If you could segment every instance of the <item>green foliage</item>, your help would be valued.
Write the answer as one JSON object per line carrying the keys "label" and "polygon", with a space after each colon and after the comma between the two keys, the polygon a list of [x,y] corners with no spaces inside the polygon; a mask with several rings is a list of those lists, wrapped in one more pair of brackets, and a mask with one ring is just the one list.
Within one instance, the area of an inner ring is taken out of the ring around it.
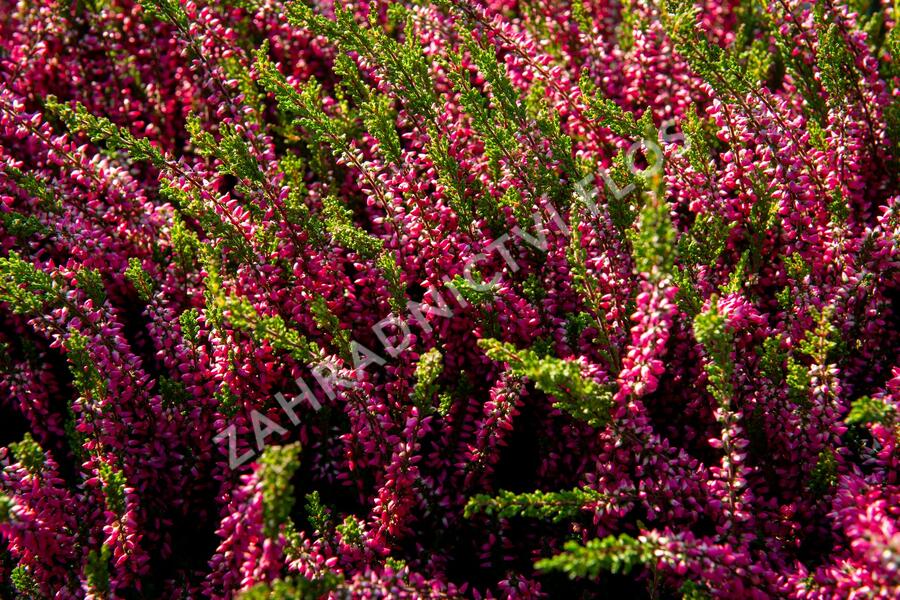
{"label": "green foliage", "polygon": [[249,180],[257,184],[262,184],[264,176],[256,159],[251,152],[246,138],[240,134],[234,125],[223,123],[219,125],[219,139],[214,138],[213,134],[204,129],[204,125],[198,117],[191,115],[187,121],[187,130],[190,135],[193,146],[200,155],[219,160],[219,172],[230,174],[240,179]]}
{"label": "green foliage", "polygon": [[299,576],[290,577],[276,580],[270,583],[259,583],[237,595],[237,600],[317,600],[329,596],[329,592],[334,592],[344,580],[340,575],[330,572],[325,572],[322,576],[315,579],[309,579]]}
{"label": "green foliage", "polygon": [[387,159],[392,162],[400,162],[402,148],[395,124],[395,112],[393,108],[392,101],[387,95],[377,93],[369,88],[361,79],[358,68],[351,58],[341,53],[335,59],[334,70],[341,78],[341,86],[355,101],[359,107],[359,113],[362,121],[369,133],[378,140],[382,152]]}
{"label": "green foliage", "polygon": [[213,396],[217,403],[218,411],[228,418],[234,417],[238,409],[238,398],[232,391],[230,385],[226,382],[222,382],[219,388],[214,392]]}
{"label": "green foliage", "polygon": [[22,565],[18,565],[11,571],[10,578],[12,583],[17,593],[19,598],[30,600],[38,600],[42,597],[38,583],[33,577],[26,567]]}
{"label": "green foliage", "polygon": [[291,479],[300,465],[299,455],[300,451],[300,443],[294,443],[284,446],[270,446],[266,448],[259,459],[259,468],[258,475],[262,490],[263,497],[264,529],[265,535],[269,538],[275,538],[278,534],[282,525],[289,522],[294,502],[294,487],[291,483]]}
{"label": "green foliage", "polygon": [[91,591],[99,598],[106,598],[109,596],[110,588],[109,564],[112,556],[112,548],[106,544],[102,544],[99,552],[96,550],[90,550],[84,567],[85,578]]}
{"label": "green foliage", "polygon": [[164,407],[171,408],[180,408],[185,406],[190,397],[185,385],[166,376],[160,376],[159,381],[160,394]]}
{"label": "green foliage", "polygon": [[269,342],[273,348],[287,352],[297,360],[306,364],[314,362],[321,353],[317,344],[309,340],[299,332],[288,326],[279,315],[260,316],[247,298],[237,298],[233,297],[226,301],[226,305],[229,321],[233,327],[246,331],[257,341],[265,340]]}
{"label": "green foliage", "polygon": [[532,304],[536,305],[547,296],[547,291],[539,276],[535,273],[531,273],[526,278],[521,285],[522,292],[525,298],[529,300]]}
{"label": "green foliage", "polygon": [[380,271],[387,281],[390,295],[388,301],[393,311],[400,314],[406,309],[406,288],[402,281],[403,272],[392,253],[388,251],[383,251],[378,257],[376,263]]}
{"label": "green foliage", "polygon": [[106,504],[108,510],[120,516],[124,514],[126,507],[126,494],[125,490],[127,482],[124,473],[119,469],[105,462],[100,462],[98,469],[98,474],[101,481]]}
{"label": "green foliage", "polygon": [[570,346],[576,347],[579,340],[583,332],[595,322],[589,313],[583,312],[579,312],[568,315],[565,326],[566,330],[566,337]]}
{"label": "green foliage", "polygon": [[203,281],[205,306],[204,316],[208,325],[213,328],[220,328],[223,324],[223,315],[227,302],[221,287],[221,276],[220,272],[221,258],[218,250],[210,244],[200,244],[198,254],[202,268],[205,273]]}
{"label": "green foliage", "polygon": [[300,226],[306,233],[310,243],[319,248],[324,247],[326,240],[326,234],[325,223],[312,212],[305,202],[309,195],[304,181],[305,169],[303,162],[297,155],[287,154],[280,159],[280,166],[286,177],[285,182],[290,185],[288,194],[284,201],[284,213],[289,224]]}
{"label": "green foliage", "polygon": [[256,53],[255,68],[258,74],[259,85],[268,92],[272,93],[280,110],[287,115],[294,118],[293,124],[303,128],[309,136],[309,143],[314,146],[323,146],[331,148],[336,155],[348,157],[353,163],[354,159],[346,130],[346,125],[331,117],[321,107],[321,86],[314,78],[310,78],[299,90],[292,86],[278,70],[273,62],[268,57],[268,44],[264,44]]}
{"label": "green foliage", "polygon": [[97,368],[88,348],[88,339],[73,328],[64,342],[70,371],[72,373],[74,386],[79,393],[87,398],[92,398],[97,400],[106,398],[108,388],[106,379]]}
{"label": "green foliage", "polygon": [[199,333],[200,329],[199,318],[199,312],[194,307],[183,312],[179,317],[179,321],[181,328],[183,337],[185,341],[192,345],[196,345],[199,340]]}
{"label": "green foliage", "polygon": [[849,412],[845,419],[845,423],[852,425],[865,425],[878,423],[883,425],[892,426],[896,423],[897,411],[895,407],[884,399],[880,398],[872,398],[868,396],[864,396],[853,401]]}
{"label": "green foliage", "polygon": [[810,403],[809,395],[810,381],[809,370],[807,366],[799,362],[792,356],[787,357],[787,369],[786,382],[788,386],[788,397],[795,403],[802,407],[807,407]]}
{"label": "green foliage", "polygon": [[3,493],[0,493],[0,524],[4,524],[9,522],[14,517],[13,512],[15,505],[15,501],[7,495]]}
{"label": "green foliage", "polygon": [[[464,111],[470,118],[470,124],[484,144],[484,150],[495,175],[499,177],[503,169],[515,169],[525,183],[520,191],[532,201],[525,206],[527,214],[536,207],[535,200],[545,194],[555,205],[565,206],[571,197],[566,185],[561,185],[557,168],[550,164],[549,158],[559,161],[562,172],[569,174],[577,172],[572,157],[572,140],[562,130],[557,113],[549,108],[541,85],[533,87],[523,101],[507,74],[502,61],[497,58],[494,47],[478,41],[481,37],[466,27],[463,22],[457,22],[464,45],[461,52],[450,54],[447,71],[449,78],[460,95],[460,103]],[[501,223],[496,201],[478,190],[476,206],[480,215],[496,226]],[[474,64],[485,83],[477,85],[473,82],[470,64]],[[549,144],[551,157],[547,156],[543,143]]]}
{"label": "green foliage", "polygon": [[750,260],[750,251],[746,250],[742,254],[730,276],[727,282],[720,286],[720,291],[724,294],[730,294],[739,293],[748,282],[748,264]]}
{"label": "green foliage", "polygon": [[532,349],[519,350],[510,344],[487,338],[479,340],[478,344],[492,360],[508,363],[512,373],[527,377],[534,383],[536,388],[556,398],[554,406],[576,418],[596,427],[603,427],[609,422],[611,409],[613,404],[612,393],[605,387],[583,376],[581,372],[582,367],[578,362],[563,360],[551,357],[542,357]]}
{"label": "green foliage", "polygon": [[710,600],[712,597],[708,591],[701,585],[691,581],[685,581],[681,586],[679,590],[682,595],[682,600]]}
{"label": "green foliage", "polygon": [[669,204],[663,198],[659,198],[654,194],[650,194],[641,211],[636,231],[630,232],[632,247],[636,270],[641,273],[645,273],[655,278],[673,274],[675,270],[676,241],[678,236],[671,219]]}
{"label": "green foliage", "polygon": [[314,531],[319,532],[320,535],[331,529],[331,520],[329,511],[321,502],[319,491],[314,491],[305,495],[306,502],[305,507],[307,518]]}
{"label": "green foliage", "polygon": [[77,274],[76,285],[81,289],[92,299],[95,304],[101,304],[105,301],[106,297],[105,287],[100,272],[96,269],[80,269]]}
{"label": "green foliage", "polygon": [[808,486],[811,493],[818,497],[823,496],[835,487],[838,483],[837,470],[838,466],[834,452],[829,449],[826,449],[819,453],[818,459],[810,474]]}
{"label": "green foliage", "polygon": [[840,336],[838,329],[831,323],[832,310],[827,308],[821,311],[812,308],[812,313],[816,321],[815,327],[807,331],[799,345],[799,351],[808,356],[817,364],[822,365],[826,364],[837,346]]}
{"label": "green foliage", "polygon": [[[291,1],[286,4],[287,20],[293,25],[306,28],[315,34],[327,38],[345,53],[355,52],[379,66],[384,77],[397,89],[398,97],[402,98],[412,113],[433,121],[438,104],[429,63],[419,47],[414,35],[407,32],[406,43],[401,43],[378,28],[365,28],[355,21],[352,11],[334,6],[334,20],[315,14],[311,8],[301,1]],[[403,20],[402,7],[394,4],[391,11],[392,21],[398,22]]]}
{"label": "green foliage", "polygon": [[[525,107],[529,118],[533,120],[537,128],[540,139],[549,143],[553,158],[560,162],[559,169],[565,174],[574,174],[584,172],[580,170],[574,159],[573,146],[573,140],[569,135],[563,132],[560,116],[547,99],[545,91],[541,85],[536,85],[531,88],[525,100]],[[566,206],[571,194],[567,186],[558,186],[558,176],[555,170],[547,168],[542,156],[536,148],[532,146],[531,150],[536,166],[540,167],[541,189],[550,188],[549,195],[554,204],[562,207]]]}
{"label": "green foliage", "polygon": [[45,100],[45,107],[60,118],[60,119],[72,133],[84,133],[94,144],[101,144],[109,151],[125,151],[133,161],[149,161],[158,168],[165,168],[168,164],[164,154],[148,140],[143,138],[137,138],[126,129],[119,127],[107,118],[93,115],[82,104],[76,104],[75,108],[58,102],[54,96],[48,96]]}
{"label": "green foliage", "polygon": [[[630,198],[638,198],[647,188],[647,182],[643,175],[636,171],[636,167],[629,163],[626,150],[622,150],[614,156],[608,175],[618,190],[610,189],[610,193],[606,194],[606,207],[610,218],[618,230],[622,232],[628,231],[634,224],[638,214]],[[624,193],[629,189],[628,193]]]}
{"label": "green foliage", "polygon": [[9,448],[16,462],[20,464],[32,474],[39,474],[43,469],[45,461],[45,456],[43,451],[39,444],[34,440],[30,433],[26,433],[22,441],[9,444]]}
{"label": "green foliage", "polygon": [[61,204],[45,181],[32,173],[23,171],[7,164],[1,164],[0,168],[4,174],[20,188],[28,194],[35,198],[40,200],[40,206],[45,209],[51,212],[58,212],[61,208]]}
{"label": "green foliage", "polygon": [[441,392],[438,397],[438,402],[437,413],[444,417],[448,416],[452,407],[453,401],[453,395],[447,392]]}
{"label": "green foliage", "polygon": [[330,196],[323,199],[323,211],[327,230],[337,244],[358,254],[363,258],[376,258],[383,249],[383,241],[353,224],[352,219],[352,212],[334,197]]}
{"label": "green foliage", "polygon": [[711,265],[715,263],[724,249],[734,224],[727,223],[718,213],[702,213],[697,216],[688,234],[681,237],[678,242],[678,253],[679,262],[686,265]]}
{"label": "green foliage", "polygon": [[828,211],[831,216],[832,223],[837,226],[843,225],[849,215],[849,201],[843,197],[839,190],[835,189],[833,193],[832,199],[827,206]]}
{"label": "green foliage", "polygon": [[351,515],[345,518],[342,524],[337,525],[336,530],[340,534],[342,542],[352,546],[362,547],[364,530],[364,523],[359,519]]}
{"label": "green foliage", "polygon": [[579,83],[583,98],[587,104],[586,116],[591,119],[596,120],[603,126],[608,128],[620,137],[632,140],[638,140],[643,138],[644,131],[643,124],[639,124],[632,113],[622,108],[614,101],[608,98],[604,98],[598,91],[594,83],[584,74]]}
{"label": "green foliage", "polygon": [[713,156],[711,149],[717,141],[713,132],[709,131],[709,124],[702,119],[692,110],[687,112],[684,119],[680,124],[686,143],[682,151],[684,156],[692,167],[699,173],[705,174],[708,178],[712,176],[712,165],[711,156]]}
{"label": "green foliage", "polygon": [[708,40],[698,29],[696,23],[697,8],[688,0],[667,0],[662,3],[662,22],[678,53],[687,60],[693,71],[707,82],[721,95],[725,97],[741,96],[751,89],[745,78],[745,70],[729,52]]}
{"label": "green foliage", "polygon": [[153,285],[152,280],[147,272],[143,268],[140,259],[133,257],[128,259],[130,260],[126,269],[125,274],[126,279],[133,285],[140,299],[145,302],[149,302],[152,297],[153,291]]}
{"label": "green foliage", "polygon": [[852,92],[857,84],[859,73],[856,67],[854,57],[844,38],[837,23],[833,22],[830,15],[826,15],[825,3],[815,3],[814,8],[814,13],[817,26],[819,30],[819,41],[817,63],[819,68],[821,85],[828,93],[830,103],[839,104]]}
{"label": "green foliage", "polygon": [[350,345],[351,341],[350,336],[350,331],[341,327],[340,319],[332,312],[324,298],[319,295],[315,296],[310,304],[310,309],[314,320],[319,329],[329,334],[332,338],[332,342],[337,349],[341,357],[349,361],[351,357]]}
{"label": "green foliage", "polygon": [[433,397],[438,389],[437,380],[440,376],[443,370],[442,356],[439,348],[432,348],[420,356],[416,368],[415,374],[416,380],[413,392],[413,400],[416,406],[423,410],[431,410]]}
{"label": "green foliage", "polygon": [[550,520],[554,523],[578,517],[582,511],[594,509],[588,505],[606,500],[606,496],[589,488],[575,488],[553,492],[536,491],[518,494],[502,489],[497,496],[479,494],[469,499],[464,510],[465,517],[470,518],[477,513],[500,518],[508,518],[517,516]]}
{"label": "green foliage", "polygon": [[731,356],[733,348],[733,335],[724,318],[716,309],[716,298],[712,298],[710,309],[697,315],[694,320],[693,327],[696,339],[704,346],[708,359],[704,367],[708,375],[710,391],[720,406],[728,407],[734,392],[732,382],[734,366]]}
{"label": "green foliage", "polygon": [[147,16],[153,18],[176,25],[183,30],[187,30],[189,26],[189,20],[187,14],[178,0],[138,0]]}
{"label": "green foliage", "polygon": [[477,307],[483,307],[492,303],[494,299],[496,291],[492,284],[484,281],[480,273],[477,269],[472,269],[470,278],[468,279],[461,275],[458,275],[444,285],[451,287],[468,303]]}
{"label": "green foliage", "polygon": [[0,302],[5,302],[9,304],[12,311],[18,314],[32,314],[39,313],[44,307],[47,302],[56,297],[53,278],[27,261],[22,259],[16,252],[10,251],[8,258],[0,258]]}
{"label": "green foliage", "polygon": [[[473,220],[472,207],[466,201],[468,193],[468,186],[461,172],[457,161],[450,155],[449,141],[436,131],[429,130],[429,140],[426,148],[429,158],[436,169],[438,181],[442,186],[447,202],[457,216],[462,227],[470,227]],[[481,193],[477,180],[472,186],[476,188],[476,193]]]}
{"label": "green foliage", "polygon": [[785,366],[788,354],[781,349],[782,340],[780,335],[765,338],[763,342],[762,347],[757,350],[760,360],[760,371],[773,383],[777,385],[784,381],[785,375]]}
{"label": "green foliage", "polygon": [[635,10],[635,5],[638,0],[622,0],[620,16],[621,20],[617,27],[616,36],[619,45],[623,51],[630,51],[634,46],[634,32],[639,31],[646,30],[647,24],[642,16],[642,11]]}
{"label": "green foliage", "polygon": [[0,221],[9,234],[24,241],[37,233],[44,235],[50,234],[50,229],[44,226],[35,216],[27,215],[14,211],[0,213]]}
{"label": "green foliage", "polygon": [[618,536],[611,536],[591,540],[584,545],[571,541],[565,544],[563,553],[538,561],[535,566],[540,571],[562,571],[571,578],[584,577],[595,579],[605,570],[614,574],[628,574],[637,566],[653,562],[655,548],[652,544],[633,538],[625,533]]}
{"label": "green foliage", "polygon": [[[162,198],[171,203],[186,215],[196,220],[208,237],[215,238],[217,247],[222,244],[229,249],[240,262],[249,263],[255,260],[255,253],[247,238],[233,221],[226,215],[219,215],[214,210],[210,210],[195,188],[185,191],[175,185],[166,178],[162,178],[160,184],[160,194]],[[183,236],[175,247],[177,257],[187,273],[192,262],[202,244],[194,234],[185,228],[181,230]],[[174,238],[172,244],[177,244]]]}

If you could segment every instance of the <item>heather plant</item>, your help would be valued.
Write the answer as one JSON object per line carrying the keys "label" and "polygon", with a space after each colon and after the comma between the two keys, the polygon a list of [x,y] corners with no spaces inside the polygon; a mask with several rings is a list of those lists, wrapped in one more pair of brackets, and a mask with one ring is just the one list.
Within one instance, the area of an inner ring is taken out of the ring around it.
{"label": "heather plant", "polygon": [[273,0],[0,0],[0,596],[20,598],[686,598],[897,598],[900,594],[900,180],[900,7],[878,1],[492,0],[377,1]]}

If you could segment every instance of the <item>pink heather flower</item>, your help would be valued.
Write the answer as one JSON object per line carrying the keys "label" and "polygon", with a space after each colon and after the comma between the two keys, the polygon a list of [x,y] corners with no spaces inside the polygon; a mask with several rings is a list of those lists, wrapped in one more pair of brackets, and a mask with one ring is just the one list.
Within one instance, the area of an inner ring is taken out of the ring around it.
{"label": "pink heather flower", "polygon": [[[536,2],[463,0],[446,3],[157,0],[0,2],[0,532],[4,553],[0,590],[24,598],[223,598],[319,590],[327,598],[555,598],[559,597],[888,598],[900,597],[900,379],[898,315],[900,224],[897,9],[884,2]],[[565,543],[628,534],[642,551],[612,558],[635,563],[611,577],[597,549],[560,562],[589,576],[567,577],[534,564],[566,551]],[[484,353],[487,339],[504,341],[544,368],[544,382]],[[303,446],[289,473],[273,485],[263,453],[297,442]],[[587,388],[585,414],[546,391],[555,385]],[[502,494],[526,503],[472,512],[471,498]],[[576,507],[563,492],[585,495]]]}

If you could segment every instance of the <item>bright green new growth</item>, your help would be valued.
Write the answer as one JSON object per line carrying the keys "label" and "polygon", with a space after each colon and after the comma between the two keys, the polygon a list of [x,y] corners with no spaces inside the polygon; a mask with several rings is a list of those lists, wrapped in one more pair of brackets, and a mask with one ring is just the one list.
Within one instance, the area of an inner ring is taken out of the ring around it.
{"label": "bright green new growth", "polygon": [[370,234],[353,224],[351,211],[332,195],[323,199],[323,211],[327,230],[337,244],[358,254],[363,258],[375,258],[383,250],[384,241]]}
{"label": "bright green new growth", "polygon": [[668,0],[662,3],[662,21],[679,54],[687,60],[692,70],[724,97],[740,96],[749,91],[750,87],[744,75],[745,71],[729,52],[709,41],[696,27],[697,10],[692,3],[685,0]]}
{"label": "bright green new growth", "polygon": [[402,281],[403,271],[398,264],[393,254],[388,251],[382,251],[375,262],[388,284],[388,290],[390,295],[388,299],[389,304],[392,310],[398,314],[402,314],[406,307],[406,288]]}
{"label": "bright green new growth", "polygon": [[492,360],[508,363],[511,373],[527,377],[534,383],[536,388],[555,397],[555,407],[595,427],[603,427],[609,422],[611,409],[613,405],[612,394],[607,388],[582,375],[582,367],[578,362],[563,360],[551,357],[542,357],[531,349],[517,349],[514,345],[491,339],[481,339],[478,344]]}
{"label": "bright green new growth", "polygon": [[263,497],[263,519],[265,536],[269,538],[275,538],[279,533],[282,525],[289,524],[294,501],[294,488],[291,482],[291,478],[300,465],[299,455],[300,451],[300,443],[295,443],[284,446],[271,446],[265,449],[259,460],[259,469],[258,476]]}
{"label": "bright green new growth", "polygon": [[44,235],[49,233],[50,229],[44,226],[36,217],[28,215],[28,216],[16,211],[0,213],[0,221],[9,234],[24,241],[37,233]]}
{"label": "bright green new growth", "polygon": [[490,283],[484,281],[480,273],[477,269],[472,269],[470,278],[467,278],[462,275],[457,275],[450,281],[445,283],[445,285],[461,296],[465,301],[477,307],[483,307],[489,305],[495,299],[495,287]]}
{"label": "bright green new growth", "polygon": [[238,595],[236,600],[318,600],[329,595],[333,591],[343,582],[343,577],[327,570],[319,579],[309,579],[299,576],[289,577],[285,579],[278,579],[270,583],[259,583]]}
{"label": "bright green new growth", "polygon": [[828,448],[819,453],[817,461],[809,475],[808,487],[811,493],[820,497],[831,491],[838,483],[838,464],[834,452]]}
{"label": "bright green new growth", "polygon": [[365,523],[353,515],[348,515],[342,523],[336,526],[336,530],[340,535],[343,542],[355,546],[361,547],[365,530]]}
{"label": "bright green new growth", "polygon": [[179,317],[179,321],[184,339],[190,344],[195,345],[198,343],[200,327],[198,319],[199,319],[199,313],[196,309],[192,308],[183,312]]}
{"label": "bright green new growth", "polygon": [[400,162],[402,148],[395,124],[395,113],[391,99],[386,95],[377,93],[362,81],[358,67],[350,57],[344,54],[340,54],[335,58],[334,72],[341,77],[341,90],[359,106],[360,118],[368,131],[378,140],[381,151],[390,162]]}
{"label": "bright green new growth", "polygon": [[575,489],[550,492],[537,491],[518,494],[502,489],[497,496],[479,494],[469,499],[464,510],[465,517],[470,518],[478,513],[499,518],[522,517],[545,519],[555,522],[577,518],[583,511],[596,510],[590,505],[609,499],[604,495],[589,488],[573,488]]}
{"label": "bright green new growth", "polygon": [[820,70],[820,78],[822,87],[828,92],[829,102],[833,104],[840,104],[855,88],[859,74],[856,68],[854,57],[842,35],[838,24],[829,21],[825,13],[825,3],[816,3],[814,11],[815,19],[819,32],[819,42],[817,66]]}
{"label": "bright green new growth", "polygon": [[8,258],[0,258],[0,302],[5,302],[9,304],[13,312],[19,314],[34,314],[40,312],[52,295],[55,299],[54,281],[50,275],[36,268],[31,262],[23,260],[16,252],[10,250]]}
{"label": "bright green new growth", "polygon": [[84,133],[94,144],[103,144],[107,150],[115,152],[120,150],[125,151],[133,161],[149,160],[156,167],[162,169],[166,167],[168,163],[163,153],[148,140],[143,138],[137,138],[126,129],[117,126],[107,118],[93,115],[82,104],[77,104],[74,109],[68,105],[59,103],[54,96],[48,96],[45,100],[45,106],[50,112],[55,113],[71,132],[77,132]]}
{"label": "bright green new growth", "polygon": [[126,507],[126,495],[125,488],[127,483],[124,473],[117,468],[105,462],[101,462],[98,468],[99,477],[102,483],[102,489],[108,510],[119,516],[124,514]]}
{"label": "bright green new growth", "polygon": [[570,578],[585,577],[596,579],[604,570],[616,574],[629,574],[636,566],[649,564],[655,561],[655,545],[649,542],[634,538],[626,534],[593,539],[582,545],[573,541],[567,542],[564,547],[564,552],[555,556],[538,561],[534,566],[540,571],[560,571],[567,574]]}
{"label": "bright green new growth", "polygon": [[216,139],[212,134],[205,130],[201,120],[195,116],[190,116],[187,122],[187,129],[195,149],[200,155],[217,159],[220,163],[218,167],[220,172],[232,175],[240,179],[246,179],[260,185],[264,180],[264,175],[249,148],[246,138],[238,132],[234,125],[220,124],[219,129],[220,138]]}
{"label": "bright green new growth", "polygon": [[[407,44],[400,43],[376,27],[364,28],[356,22],[351,12],[336,6],[334,20],[315,14],[309,6],[299,1],[290,1],[286,6],[288,23],[305,28],[328,39],[344,52],[356,52],[378,64],[387,80],[399,91],[398,96],[404,99],[410,111],[431,121],[435,116],[438,103],[428,62],[422,53],[413,35],[407,35]],[[404,18],[402,6],[393,5],[390,15],[395,23]]]}
{"label": "bright green new growth", "polygon": [[10,578],[16,591],[20,598],[31,600],[38,600],[42,597],[39,586],[33,577],[24,565],[19,565],[11,571]]}
{"label": "bright green new growth", "polygon": [[413,392],[413,400],[417,407],[423,410],[431,408],[433,396],[438,389],[437,381],[443,370],[442,356],[440,352],[437,348],[433,348],[420,356],[415,373],[416,380]]}
{"label": "bright green new growth", "polygon": [[33,438],[30,433],[26,433],[22,441],[9,444],[9,448],[16,462],[22,465],[26,470],[35,475],[40,473],[43,469],[45,458],[44,452],[40,446]]}
{"label": "bright green new growth", "polygon": [[879,424],[889,426],[894,425],[897,421],[897,408],[884,399],[872,398],[868,396],[864,396],[852,402],[850,411],[845,419],[846,424],[856,425]]}
{"label": "bright green new growth", "polygon": [[104,543],[100,548],[99,552],[96,550],[90,550],[84,567],[85,578],[91,591],[99,598],[107,598],[110,590],[110,581],[109,566],[112,556],[112,548],[108,545]]}
{"label": "bright green new growth", "polygon": [[171,23],[184,30],[189,29],[190,21],[187,14],[181,4],[176,0],[139,0],[140,4],[148,17],[155,18],[165,22]]}
{"label": "bright green new growth", "polygon": [[585,73],[579,81],[579,85],[583,98],[587,105],[586,116],[607,128],[620,137],[634,141],[643,139],[648,132],[655,131],[652,119],[652,114],[649,110],[637,121],[632,113],[622,108],[613,100],[603,97],[592,80]]}
{"label": "bright green new growth", "polygon": [[714,298],[709,309],[699,314],[695,317],[693,326],[695,337],[703,346],[708,358],[704,367],[708,375],[710,391],[720,406],[727,408],[730,404],[734,392],[732,381],[734,366],[731,354],[733,350],[733,335],[724,317],[718,312]]}
{"label": "bright green new growth", "polygon": [[225,301],[225,307],[228,312],[229,321],[233,327],[248,332],[254,340],[259,341],[265,340],[275,349],[287,352],[297,360],[305,364],[313,363],[321,355],[321,350],[315,342],[309,340],[295,329],[287,326],[280,315],[260,316],[247,298],[230,298]]}
{"label": "bright green new growth", "polygon": [[665,276],[671,276],[675,271],[676,246],[678,238],[678,234],[671,220],[670,207],[666,200],[656,194],[647,194],[645,203],[641,210],[636,230],[629,230],[636,272],[648,274],[652,280]]}
{"label": "bright green new growth", "polygon": [[137,292],[138,296],[142,301],[147,302],[151,299],[153,292],[153,287],[152,280],[149,275],[142,267],[140,259],[133,257],[129,259],[129,264],[125,272],[125,277],[134,287]]}
{"label": "bright green new growth", "polygon": [[332,343],[336,346],[341,357],[349,361],[351,357],[351,344],[350,331],[340,327],[340,319],[332,312],[324,298],[320,296],[316,296],[310,304],[310,309],[317,327],[324,332],[329,334],[332,339]]}
{"label": "bright green new growth", "polygon": [[95,304],[101,304],[106,298],[105,288],[103,282],[100,272],[96,269],[79,269],[77,276],[77,287],[84,291]]}
{"label": "bright green new growth", "polygon": [[88,348],[88,338],[80,334],[73,327],[64,342],[70,371],[73,377],[73,384],[76,390],[87,399],[100,400],[106,398],[108,390],[108,383],[106,379],[97,368]]}
{"label": "bright green new growth", "polygon": [[315,532],[317,532],[321,535],[330,529],[331,520],[329,510],[323,505],[318,491],[314,491],[305,495],[306,502],[305,509],[307,515],[307,519]]}

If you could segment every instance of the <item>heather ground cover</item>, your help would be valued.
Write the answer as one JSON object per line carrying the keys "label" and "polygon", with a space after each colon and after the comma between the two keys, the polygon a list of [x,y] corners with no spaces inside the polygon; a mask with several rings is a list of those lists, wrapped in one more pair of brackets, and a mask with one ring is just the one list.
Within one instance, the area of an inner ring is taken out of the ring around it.
{"label": "heather ground cover", "polygon": [[900,181],[900,5],[880,1],[714,0],[411,0],[402,2],[307,0],[0,0],[0,597],[36,599],[493,598],[900,598]]}

